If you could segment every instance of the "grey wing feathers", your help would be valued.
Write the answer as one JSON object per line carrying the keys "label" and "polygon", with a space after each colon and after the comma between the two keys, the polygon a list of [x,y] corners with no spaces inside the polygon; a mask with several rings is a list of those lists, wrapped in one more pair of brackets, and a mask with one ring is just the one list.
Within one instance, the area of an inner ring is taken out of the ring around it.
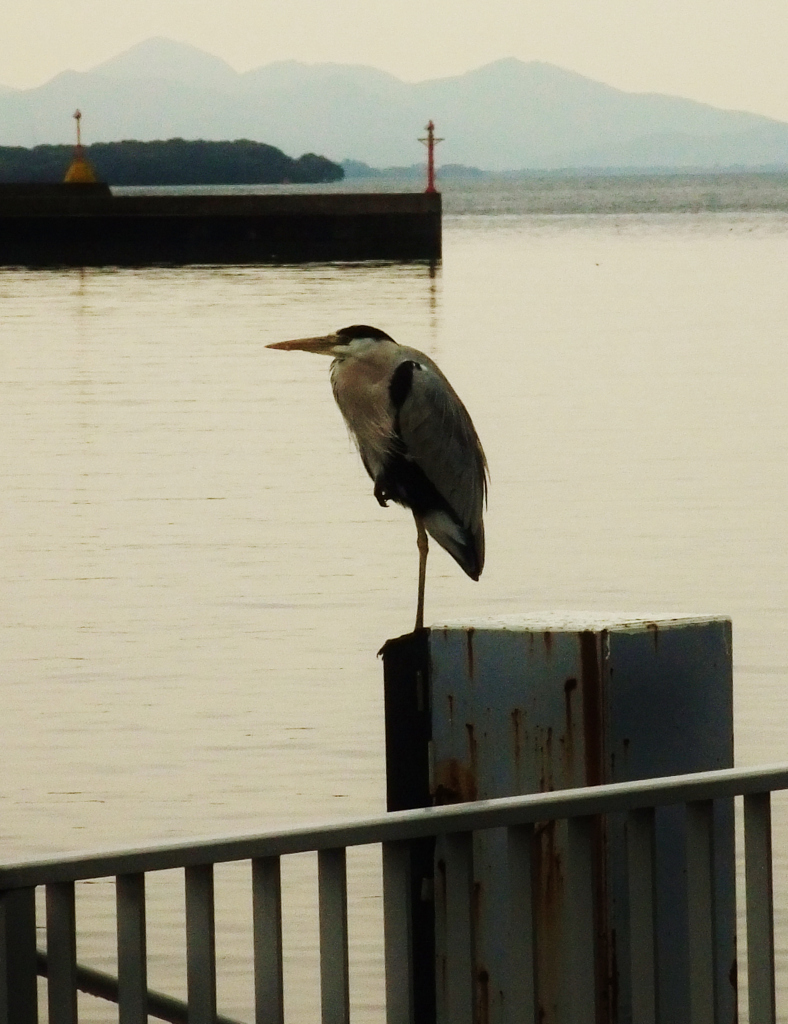
{"label": "grey wing feathers", "polygon": [[407,356],[419,364],[421,370],[414,370],[411,388],[399,411],[400,434],[410,458],[416,463],[454,512],[460,523],[474,533],[481,522],[487,487],[487,464],[483,450],[468,412],[446,378],[435,364],[420,352],[410,350]]}

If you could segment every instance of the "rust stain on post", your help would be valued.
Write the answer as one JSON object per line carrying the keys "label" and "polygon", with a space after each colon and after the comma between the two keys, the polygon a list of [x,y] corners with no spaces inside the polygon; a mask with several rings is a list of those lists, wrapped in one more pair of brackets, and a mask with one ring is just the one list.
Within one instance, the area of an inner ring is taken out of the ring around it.
{"label": "rust stain on post", "polygon": [[543,792],[554,790],[553,779],[552,736],[552,727],[548,727],[546,731],[537,730],[535,736],[535,753],[536,759],[540,766],[539,789]]}
{"label": "rust stain on post", "polygon": [[[603,780],[603,699],[601,669],[599,662],[596,633],[585,631],[580,634],[581,674],[581,686],[583,702],[583,725],[584,731],[586,776],[584,781],[586,785],[600,785]],[[601,643],[604,644],[604,634]]]}
{"label": "rust stain on post", "polygon": [[560,997],[562,982],[559,951],[562,946],[562,935],[564,892],[563,864],[556,834],[558,824],[555,820],[537,824],[534,847],[535,861],[534,865],[535,927],[537,938],[538,1020],[554,1020]]}
{"label": "rust stain on post", "polygon": [[435,803],[440,804],[450,804],[476,800],[478,791],[476,778],[472,771],[457,758],[450,758],[436,764],[435,771]]}
{"label": "rust stain on post", "polygon": [[470,771],[475,780],[478,780],[478,745],[475,736],[474,725],[471,723],[466,723],[466,728],[468,740],[468,750],[470,765]]}
{"label": "rust stain on post", "polygon": [[520,761],[522,750],[522,714],[521,709],[516,707],[511,712],[511,716],[513,731],[513,746],[515,764],[519,772]]}
{"label": "rust stain on post", "polygon": [[476,1018],[477,1024],[489,1024],[490,1020],[490,996],[489,973],[484,967],[479,967],[477,971],[477,1011]]}
{"label": "rust stain on post", "polygon": [[576,678],[571,677],[566,680],[564,685],[565,705],[565,784],[571,784],[574,779],[574,720],[572,698],[578,687],[578,683]]}
{"label": "rust stain on post", "polygon": [[513,776],[515,789],[517,793],[523,792],[525,784],[524,773],[525,766],[523,760],[523,756],[525,736],[523,724],[524,715],[521,708],[515,706],[510,713],[512,728]]}
{"label": "rust stain on post", "polygon": [[474,650],[473,646],[475,629],[471,627],[466,630],[466,651],[467,661],[469,680],[473,681],[474,673]]}

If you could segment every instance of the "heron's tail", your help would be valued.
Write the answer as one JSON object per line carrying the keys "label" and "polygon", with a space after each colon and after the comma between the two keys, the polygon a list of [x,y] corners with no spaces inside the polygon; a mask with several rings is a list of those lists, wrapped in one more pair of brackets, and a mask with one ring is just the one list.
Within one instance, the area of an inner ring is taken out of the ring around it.
{"label": "heron's tail", "polygon": [[427,512],[424,516],[424,523],[428,532],[457,562],[466,574],[474,580],[478,580],[483,570],[485,557],[484,523],[480,521],[476,529],[472,531],[459,524],[444,510]]}

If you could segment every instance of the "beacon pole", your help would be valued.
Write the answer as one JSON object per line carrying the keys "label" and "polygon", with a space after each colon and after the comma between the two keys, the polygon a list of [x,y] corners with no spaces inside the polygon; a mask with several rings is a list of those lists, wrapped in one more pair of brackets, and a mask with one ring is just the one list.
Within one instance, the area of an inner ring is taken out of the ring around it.
{"label": "beacon pole", "polygon": [[427,186],[425,190],[426,193],[434,193],[437,191],[435,185],[434,149],[436,144],[444,140],[441,138],[436,138],[434,132],[434,124],[431,119],[426,127],[427,136],[418,140],[427,146]]}

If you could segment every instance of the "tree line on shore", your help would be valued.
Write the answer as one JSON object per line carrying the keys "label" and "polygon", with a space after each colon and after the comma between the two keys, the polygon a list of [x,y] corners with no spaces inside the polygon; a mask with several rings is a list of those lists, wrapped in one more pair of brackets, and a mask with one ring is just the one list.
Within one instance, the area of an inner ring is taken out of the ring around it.
{"label": "tree line on shore", "polygon": [[[337,181],[345,177],[342,166],[316,154],[308,153],[292,159],[276,147],[248,140],[218,142],[175,139],[145,142],[131,140],[83,146],[83,154],[92,165],[99,179],[111,185],[192,185],[314,183]],[[29,149],[22,147],[0,147],[0,182],[62,182],[74,155],[74,147],[63,145],[40,145]]]}

